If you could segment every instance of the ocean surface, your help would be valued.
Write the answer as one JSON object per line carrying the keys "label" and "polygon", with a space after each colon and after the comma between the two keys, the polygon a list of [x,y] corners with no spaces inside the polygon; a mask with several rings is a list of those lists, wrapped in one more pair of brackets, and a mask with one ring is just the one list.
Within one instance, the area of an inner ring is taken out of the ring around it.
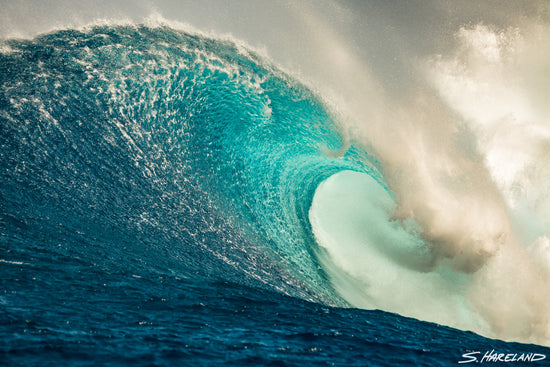
{"label": "ocean surface", "polygon": [[428,230],[418,210],[408,217],[396,212],[402,196],[377,144],[359,144],[342,125],[333,106],[319,93],[260,54],[229,37],[218,38],[162,25],[106,24],[74,29],[57,30],[28,39],[3,39],[0,48],[0,366],[166,365],[215,366],[453,366],[471,360],[498,365],[489,355],[509,353],[514,365],[547,365],[550,361],[547,335],[548,310],[541,291],[541,300],[519,291],[511,297],[530,300],[518,306],[496,296],[488,292],[483,300],[470,294],[479,292],[479,273],[491,249],[460,250],[456,264],[449,246],[438,252],[434,243],[445,243],[446,233]]}

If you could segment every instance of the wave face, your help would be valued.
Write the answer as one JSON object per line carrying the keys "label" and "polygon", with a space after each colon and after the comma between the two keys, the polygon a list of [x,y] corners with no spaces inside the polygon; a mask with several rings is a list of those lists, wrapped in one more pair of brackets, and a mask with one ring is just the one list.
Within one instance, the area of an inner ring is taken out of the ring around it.
{"label": "wave face", "polygon": [[[255,365],[282,357],[318,363],[324,356],[295,357],[314,338],[332,355],[361,340],[338,338],[356,327],[362,339],[372,340],[377,329],[385,334],[384,351],[392,351],[390,339],[403,328],[419,343],[404,347],[418,352],[430,344],[419,335],[438,327],[389,314],[330,308],[346,306],[379,309],[493,335],[493,321],[469,295],[472,270],[440,260],[421,221],[399,217],[396,196],[384,178],[382,164],[365,147],[350,140],[325,103],[309,89],[245,47],[228,40],[218,40],[161,26],[97,26],[85,29],[60,31],[27,40],[7,40],[2,43],[0,57],[0,167],[2,171],[0,225],[3,326],[13,361],[27,353],[21,345],[37,341],[39,354],[62,355],[78,363],[110,340],[123,344],[138,343],[124,353],[135,359],[153,350],[146,338],[153,333],[163,340],[174,333],[189,333],[174,346],[155,352],[162,361],[170,361],[170,352],[207,364],[239,358]],[[281,336],[262,342],[249,340],[258,332],[265,333],[274,328],[284,335],[289,349],[280,349]],[[265,306],[270,317],[281,314],[282,323],[296,322],[295,329],[277,326],[277,317],[262,327],[258,313]],[[487,342],[472,334],[444,329],[451,341],[463,338],[485,346]],[[253,308],[254,315],[235,330],[233,312],[246,312],[247,306]],[[224,353],[201,346],[205,340],[217,340]],[[316,317],[292,321],[296,312],[311,312]],[[303,334],[314,322],[324,325],[313,334]],[[77,352],[79,340],[87,340],[90,349]],[[347,331],[328,331],[332,321]],[[508,334],[503,337],[531,341],[532,333],[523,338]],[[420,357],[401,350],[403,360]],[[229,332],[224,338],[207,325]],[[537,312],[517,323],[541,318]],[[256,344],[256,354],[248,355],[245,349]],[[369,317],[376,326],[358,320]],[[452,363],[462,354],[454,351]]]}
{"label": "wave face", "polygon": [[[363,167],[354,156],[331,159],[324,153],[341,147],[342,139],[319,101],[305,88],[269,66],[256,56],[230,42],[221,42],[168,29],[167,28],[125,27],[98,27],[85,32],[63,31],[26,42],[8,42],[10,50],[2,55],[2,165],[6,179],[3,184],[4,222],[24,233],[30,228],[45,232],[75,236],[70,252],[98,253],[97,263],[125,259],[124,264],[141,267],[148,252],[155,266],[172,268],[175,273],[210,275],[225,278],[234,273],[267,284],[290,294],[313,299],[331,299],[311,253],[313,241],[307,220],[307,213],[315,189],[321,181],[345,167]],[[218,262],[231,270],[218,271]],[[204,263],[196,255],[214,260]]]}

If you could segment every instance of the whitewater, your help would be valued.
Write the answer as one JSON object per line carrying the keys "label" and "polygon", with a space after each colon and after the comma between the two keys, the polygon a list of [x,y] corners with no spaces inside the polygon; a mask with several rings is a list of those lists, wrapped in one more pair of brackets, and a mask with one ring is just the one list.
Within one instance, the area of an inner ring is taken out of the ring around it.
{"label": "whitewater", "polygon": [[[550,14],[547,2],[505,3],[496,11],[494,2],[458,7],[449,2],[417,3],[280,2],[251,4],[140,2],[131,10],[126,3],[68,6],[62,21],[55,15],[64,2],[53,2],[50,8],[30,2],[3,4],[7,10],[0,18],[0,266],[1,352],[6,365],[110,364],[289,365],[450,365],[492,351],[534,357],[532,364],[548,362],[550,340]],[[25,16],[40,11],[44,13],[31,23]]]}

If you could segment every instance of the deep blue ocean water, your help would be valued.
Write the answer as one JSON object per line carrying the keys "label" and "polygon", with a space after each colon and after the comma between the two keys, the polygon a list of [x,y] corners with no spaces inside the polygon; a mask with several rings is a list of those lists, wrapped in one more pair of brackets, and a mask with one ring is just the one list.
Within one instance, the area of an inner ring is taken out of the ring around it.
{"label": "deep blue ocean water", "polygon": [[[456,365],[468,352],[533,353],[550,356],[550,348],[487,339],[476,334],[379,311],[354,309],[337,294],[319,258],[320,251],[307,218],[317,186],[336,173],[350,170],[367,175],[388,191],[376,159],[356,146],[347,144],[325,103],[309,89],[246,48],[229,40],[218,40],[165,27],[125,26],[97,26],[85,29],[59,31],[29,40],[4,40],[0,60],[0,365],[93,365],[258,365],[413,366]],[[545,365],[548,358],[528,365]]]}

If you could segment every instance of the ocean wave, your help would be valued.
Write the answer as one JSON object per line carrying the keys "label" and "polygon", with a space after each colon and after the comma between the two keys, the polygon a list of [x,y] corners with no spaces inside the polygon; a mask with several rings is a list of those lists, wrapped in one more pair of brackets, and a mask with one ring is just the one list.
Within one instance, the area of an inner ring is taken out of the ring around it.
{"label": "ocean wave", "polygon": [[[537,265],[515,241],[506,208],[477,154],[463,150],[469,129],[454,130],[445,125],[435,128],[428,107],[426,124],[404,123],[401,130],[388,133],[379,118],[403,118],[403,109],[387,114],[378,98],[361,107],[350,100],[346,110],[367,120],[354,133],[347,129],[326,100],[255,52],[228,38],[220,39],[163,26],[125,25],[97,25],[75,30],[62,30],[25,40],[4,40],[0,55],[0,166],[2,170],[2,244],[11,250],[2,256],[4,262],[27,264],[29,253],[46,253],[54,259],[73,258],[88,266],[140,276],[152,272],[173,274],[182,279],[215,279],[280,291],[288,295],[333,306],[354,306],[380,309],[508,339],[546,343],[548,292],[543,265]],[[438,85],[456,73],[450,60],[431,60],[436,66],[432,82]],[[515,262],[518,272],[534,267],[512,282],[506,275],[497,280]],[[488,29],[464,30],[463,38],[474,37]],[[449,144],[444,150],[434,148],[439,137]],[[505,294],[506,307],[500,307],[496,299]],[[538,252],[546,252],[545,241],[539,239]],[[428,137],[414,131],[427,131],[434,129]],[[477,172],[478,182],[467,179]]]}

